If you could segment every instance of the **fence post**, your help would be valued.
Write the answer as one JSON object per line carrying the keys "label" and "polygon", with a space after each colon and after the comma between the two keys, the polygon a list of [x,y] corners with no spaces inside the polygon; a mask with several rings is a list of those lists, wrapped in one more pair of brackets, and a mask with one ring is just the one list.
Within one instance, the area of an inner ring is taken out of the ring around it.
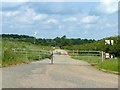
{"label": "fence post", "polygon": [[104,52],[102,50],[102,63],[104,60]]}
{"label": "fence post", "polygon": [[51,62],[52,65],[53,63],[53,49],[52,51]]}
{"label": "fence post", "polygon": [[77,55],[79,55],[79,51],[77,49],[76,53],[77,51]]}
{"label": "fence post", "polygon": [[40,60],[40,50],[39,52],[39,62]]}
{"label": "fence post", "polygon": [[73,51],[73,56],[74,54],[74,49]]}

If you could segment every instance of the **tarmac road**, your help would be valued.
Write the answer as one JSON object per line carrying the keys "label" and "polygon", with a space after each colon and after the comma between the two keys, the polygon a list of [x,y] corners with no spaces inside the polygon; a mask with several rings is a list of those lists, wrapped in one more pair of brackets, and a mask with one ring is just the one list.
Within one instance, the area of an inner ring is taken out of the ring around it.
{"label": "tarmac road", "polygon": [[86,62],[85,61],[75,60],[66,55],[55,55],[54,58],[54,65],[50,64],[50,60],[47,59],[42,61],[36,62],[34,62],[30,64],[24,64],[10,67],[4,68],[3,67],[2,74],[3,83],[2,86],[4,88],[118,88],[118,75],[107,73],[100,71]]}

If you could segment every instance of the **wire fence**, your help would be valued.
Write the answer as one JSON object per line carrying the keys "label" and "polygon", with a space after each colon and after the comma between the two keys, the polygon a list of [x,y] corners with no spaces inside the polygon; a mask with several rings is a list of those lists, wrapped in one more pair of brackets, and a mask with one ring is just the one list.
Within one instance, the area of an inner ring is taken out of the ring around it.
{"label": "wire fence", "polygon": [[89,62],[92,63],[96,64],[100,62],[103,62],[104,58],[103,51],[87,51],[73,50],[69,50],[67,51],[69,55],[76,59],[84,60]]}
{"label": "wire fence", "polygon": [[29,60],[40,60],[46,58],[50,55],[50,51],[44,50],[28,49],[22,48],[12,48],[12,50],[15,54],[19,54],[20,56],[25,58]]}
{"label": "wire fence", "polygon": [[50,56],[50,51],[44,50],[29,49],[23,48],[10,48],[12,49],[4,48],[6,49],[2,50],[2,64],[3,66],[15,64],[16,62],[16,64],[19,63],[25,63],[23,62],[27,63],[26,62],[34,61],[38,61],[42,59],[47,58]]}

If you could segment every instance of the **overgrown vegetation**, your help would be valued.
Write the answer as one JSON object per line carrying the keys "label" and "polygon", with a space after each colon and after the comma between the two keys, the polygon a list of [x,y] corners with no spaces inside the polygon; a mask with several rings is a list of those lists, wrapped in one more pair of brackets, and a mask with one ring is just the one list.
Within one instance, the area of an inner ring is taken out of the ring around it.
{"label": "overgrown vegetation", "polygon": [[[85,50],[90,51],[88,50],[95,51],[99,51],[110,52],[108,53],[113,54],[117,57],[119,57],[120,55],[120,37],[115,36],[117,37],[112,37],[106,38],[96,41],[92,43],[88,43],[81,45],[66,46],[62,47],[63,49],[72,50]],[[114,44],[112,45],[105,45],[105,40],[114,40]]]}
{"label": "overgrown vegetation", "polygon": [[13,65],[23,63],[28,63],[32,61],[37,61],[48,57],[49,55],[50,57],[50,53],[47,51],[52,49],[52,47],[48,46],[46,46],[37,45],[30,43],[26,42],[12,41],[8,39],[4,39],[3,37],[2,42],[2,67],[9,66],[9,65]]}

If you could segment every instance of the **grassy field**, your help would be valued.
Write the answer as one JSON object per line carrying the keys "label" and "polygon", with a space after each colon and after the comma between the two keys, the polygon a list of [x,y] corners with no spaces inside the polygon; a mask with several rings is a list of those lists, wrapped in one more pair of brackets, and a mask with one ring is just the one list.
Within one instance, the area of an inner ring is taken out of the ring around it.
{"label": "grassy field", "polygon": [[102,62],[102,58],[99,56],[84,56],[76,55],[72,55],[72,58],[79,60],[83,60],[88,62],[92,64],[90,65],[95,65],[96,67],[100,69],[104,69],[110,71],[120,72],[119,70],[118,63],[119,59],[118,58],[114,59],[107,59]]}
{"label": "grassy field", "polygon": [[52,47],[45,46],[35,45],[31,43],[21,42],[16,42],[18,41],[14,42],[6,40],[4,40],[0,43],[2,43],[0,47],[2,47],[1,53],[0,56],[2,63],[0,63],[0,67],[4,67],[8,66],[13,65],[24,63],[29,63],[33,61],[38,61],[48,57],[49,55],[50,57],[50,53],[47,51],[52,49]]}

